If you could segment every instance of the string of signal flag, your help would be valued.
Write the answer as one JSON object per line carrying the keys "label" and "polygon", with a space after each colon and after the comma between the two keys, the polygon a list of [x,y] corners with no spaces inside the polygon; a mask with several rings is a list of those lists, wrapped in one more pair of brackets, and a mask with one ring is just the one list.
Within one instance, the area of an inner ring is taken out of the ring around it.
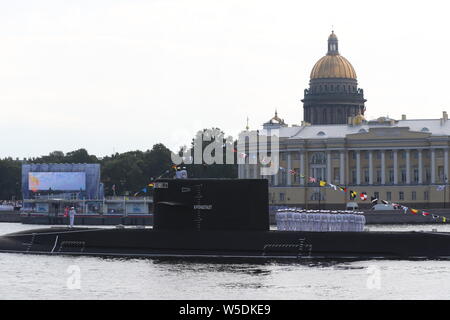
{"label": "string of signal flag", "polygon": [[[348,188],[344,186],[332,184],[327,182],[328,181],[318,179],[314,177],[308,177],[308,182],[313,183],[318,183],[320,187],[329,187],[336,191],[346,192],[349,191],[350,197],[354,199],[359,196],[362,201],[366,201],[368,198],[367,192],[359,192],[352,190],[348,190]],[[419,214],[421,212],[422,216],[431,216],[435,220],[440,220],[445,223],[447,222],[447,218],[444,216],[435,215],[423,210],[412,208],[399,204],[385,200],[379,199],[375,197],[371,197],[371,203],[376,204],[379,200],[384,204],[391,205],[395,208],[401,208],[406,215],[408,211],[415,215]],[[445,185],[439,185],[436,189],[437,191],[441,191],[445,190]],[[289,170],[289,172],[292,176],[298,174],[295,170]],[[299,173],[300,178],[306,178],[306,176]],[[280,171],[285,171],[287,168],[280,167]]]}
{"label": "string of signal flag", "polygon": [[[359,192],[352,190],[348,190],[348,188],[344,186],[332,184],[327,182],[328,181],[318,179],[314,177],[308,177],[308,182],[313,183],[319,183],[319,187],[329,187],[335,191],[345,192],[349,191],[350,197],[354,200],[359,194],[359,198],[364,201],[368,200],[368,196],[366,192]],[[435,215],[423,210],[412,208],[399,204],[385,200],[379,199],[375,197],[371,197],[371,203],[374,204],[378,203],[379,200],[384,204],[391,205],[395,208],[401,208],[406,215],[408,211],[415,215],[419,214],[421,212],[421,216],[431,216],[435,220],[440,220],[445,223],[447,222],[447,218],[444,216]],[[148,185],[135,194],[135,196],[141,192],[147,193],[147,187],[153,188],[155,183],[151,182]],[[176,171],[180,170],[184,170],[187,168],[175,165],[173,165],[170,167]],[[436,189],[437,191],[441,191],[445,190],[445,185],[438,185]],[[297,175],[298,173],[295,169],[289,169],[289,174],[293,175]],[[241,152],[240,156],[245,157],[249,156],[246,154]],[[286,168],[280,166],[279,169],[282,171],[286,171]],[[302,174],[299,174],[299,178],[306,178],[306,176]],[[169,169],[162,174],[168,173]],[[235,149],[232,151],[237,152],[237,150]]]}

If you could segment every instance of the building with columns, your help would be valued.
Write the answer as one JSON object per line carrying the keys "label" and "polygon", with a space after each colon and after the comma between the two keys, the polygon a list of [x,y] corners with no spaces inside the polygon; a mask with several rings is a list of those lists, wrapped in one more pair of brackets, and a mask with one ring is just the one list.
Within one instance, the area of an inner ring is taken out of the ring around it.
{"label": "building with columns", "polygon": [[[280,169],[276,175],[264,176],[260,174],[262,164],[250,164],[250,157],[246,157],[246,163],[239,165],[239,178],[265,178],[269,180],[270,205],[289,205],[307,208],[331,208],[342,209],[351,199],[349,193],[350,189],[359,193],[367,193],[369,201],[356,200],[361,207],[370,207],[370,196],[418,208],[427,208],[450,207],[449,187],[438,191],[438,186],[447,186],[449,174],[450,124],[446,111],[437,119],[407,119],[405,114],[400,121],[384,117],[369,121],[364,118],[364,100],[361,90],[356,87],[356,74],[350,63],[345,59],[332,60],[325,65],[321,64],[323,57],[314,67],[311,74],[310,89],[305,91],[304,108],[304,120],[301,125],[288,126],[277,114],[265,124],[258,134],[270,136],[276,134],[279,138],[279,155]],[[318,183],[310,183],[309,177],[346,187],[348,192],[337,191],[332,188],[320,187]],[[338,56],[336,36],[332,33],[329,38],[328,55]],[[343,89],[344,83],[349,83],[350,88]],[[308,101],[307,95],[317,95]],[[320,85],[327,91],[320,92]]]}

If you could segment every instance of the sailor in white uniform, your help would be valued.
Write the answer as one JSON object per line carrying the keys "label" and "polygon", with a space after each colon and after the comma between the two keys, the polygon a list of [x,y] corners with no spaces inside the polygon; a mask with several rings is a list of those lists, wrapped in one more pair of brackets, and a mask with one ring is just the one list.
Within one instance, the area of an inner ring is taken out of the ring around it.
{"label": "sailor in white uniform", "polygon": [[76,213],[76,212],[74,207],[71,207],[69,211],[70,224],[70,228],[73,228],[74,224],[74,220]]}

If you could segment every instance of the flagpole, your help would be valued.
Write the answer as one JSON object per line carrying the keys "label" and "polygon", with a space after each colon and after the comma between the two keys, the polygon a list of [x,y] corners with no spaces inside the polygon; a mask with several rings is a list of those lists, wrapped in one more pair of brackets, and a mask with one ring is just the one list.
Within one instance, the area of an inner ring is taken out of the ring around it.
{"label": "flagpole", "polygon": [[447,182],[447,178],[448,177],[444,176],[444,184],[445,182],[444,187],[444,208],[446,208],[446,194]]}
{"label": "flagpole", "polygon": [[319,185],[319,211],[321,208],[321,191],[320,182]]}

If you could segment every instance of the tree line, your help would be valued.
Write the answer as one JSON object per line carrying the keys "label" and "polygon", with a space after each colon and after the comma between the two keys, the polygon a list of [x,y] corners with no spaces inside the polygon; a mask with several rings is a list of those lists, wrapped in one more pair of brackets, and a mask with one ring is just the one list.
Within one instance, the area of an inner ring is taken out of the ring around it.
{"label": "tree line", "polygon": [[[101,168],[101,181],[104,185],[106,195],[125,195],[133,195],[137,193],[141,195],[149,195],[152,191],[148,185],[158,177],[170,178],[174,176],[176,170],[186,169],[190,178],[237,178],[237,166],[230,164],[219,165],[215,164],[182,164],[177,167],[172,163],[171,150],[161,143],[157,143],[150,150],[142,151],[133,151],[118,153],[103,157],[98,157],[89,153],[86,149],[80,149],[65,153],[61,151],[55,151],[43,156],[20,160],[9,157],[0,160],[0,200],[21,199],[21,166],[25,163],[99,163]],[[189,149],[193,149],[197,140],[193,138]],[[198,132],[197,136],[211,130],[205,129]],[[202,150],[207,146],[205,141],[202,145]]]}

